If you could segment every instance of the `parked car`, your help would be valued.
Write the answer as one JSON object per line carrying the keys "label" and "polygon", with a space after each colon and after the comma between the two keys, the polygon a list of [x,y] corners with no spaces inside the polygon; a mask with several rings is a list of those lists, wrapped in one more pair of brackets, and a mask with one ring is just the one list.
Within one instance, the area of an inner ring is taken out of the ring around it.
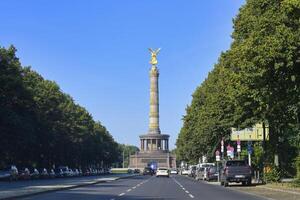
{"label": "parked car", "polygon": [[139,174],[140,173],[140,169],[134,169],[134,173],[137,174]]}
{"label": "parked car", "polygon": [[55,177],[62,178],[60,177],[64,177],[64,173],[62,169],[60,168],[58,168],[54,170],[55,174]]}
{"label": "parked car", "polygon": [[73,177],[75,175],[72,169],[68,168],[67,175],[67,177]]}
{"label": "parked car", "polygon": [[206,171],[206,180],[209,181],[214,180],[218,180],[219,172],[217,171],[217,167],[213,166],[209,167]]}
{"label": "parked car", "polygon": [[31,171],[30,176],[32,179],[37,179],[41,176],[40,175],[39,171],[35,168],[34,167]]}
{"label": "parked car", "polygon": [[63,177],[69,177],[70,176],[70,172],[68,167],[66,166],[62,166],[58,167],[59,172],[61,169]]}
{"label": "parked car", "polygon": [[19,171],[18,175],[19,179],[24,180],[28,180],[32,177],[30,177],[30,172],[28,168],[24,168],[24,169]]}
{"label": "parked car", "polygon": [[165,177],[169,177],[170,173],[168,169],[166,168],[158,168],[156,172],[156,177],[163,177],[161,176]]}
{"label": "parked car", "polygon": [[230,160],[225,162],[223,166],[223,169],[221,169],[221,185],[228,186],[230,182],[242,183],[242,185],[251,185],[251,180],[252,172],[251,168],[247,163],[245,160]]}
{"label": "parked car", "polygon": [[81,169],[79,169],[79,176],[83,176],[83,173]]}
{"label": "parked car", "polygon": [[185,168],[184,168],[182,169],[181,170],[181,175],[188,175],[189,174],[189,170]]}
{"label": "parked car", "polygon": [[83,175],[86,176],[90,176],[91,174],[90,170],[87,168],[83,170]]}
{"label": "parked car", "polygon": [[197,167],[194,165],[190,166],[190,167],[188,171],[188,176],[191,177],[195,178],[196,176],[196,171]]}
{"label": "parked car", "polygon": [[48,172],[46,168],[44,168],[40,170],[40,178],[44,178],[44,179],[49,177],[49,176]]}
{"label": "parked car", "polygon": [[74,175],[75,176],[79,176],[79,171],[76,167],[73,171]]}
{"label": "parked car", "polygon": [[198,180],[204,180],[205,168],[203,167],[199,167],[196,172],[196,174],[195,179]]}
{"label": "parked car", "polygon": [[10,165],[12,166],[9,166],[6,168],[2,170],[0,170],[0,181],[1,179],[4,180],[10,180],[8,181],[17,180],[18,178],[18,170],[16,166],[14,165]]}
{"label": "parked car", "polygon": [[55,178],[56,177],[56,173],[55,173],[54,169],[50,169],[49,172],[49,178]]}

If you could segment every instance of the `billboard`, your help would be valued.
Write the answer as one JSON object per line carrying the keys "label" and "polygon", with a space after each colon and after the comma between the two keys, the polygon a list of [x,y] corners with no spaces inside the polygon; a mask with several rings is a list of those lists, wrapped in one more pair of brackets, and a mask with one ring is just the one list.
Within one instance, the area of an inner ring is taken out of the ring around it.
{"label": "billboard", "polygon": [[[262,123],[257,123],[259,124],[255,124],[252,128],[247,128],[240,130],[236,128],[232,128],[231,131],[231,141],[238,141],[236,140],[245,141],[262,141],[263,139],[263,128]],[[266,141],[269,140],[269,129],[268,125],[265,125],[265,139]]]}

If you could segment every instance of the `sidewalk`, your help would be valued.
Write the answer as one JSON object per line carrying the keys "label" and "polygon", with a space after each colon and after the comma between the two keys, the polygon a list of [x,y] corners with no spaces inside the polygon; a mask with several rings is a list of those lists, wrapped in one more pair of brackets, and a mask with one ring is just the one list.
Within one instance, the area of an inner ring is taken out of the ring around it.
{"label": "sidewalk", "polygon": [[26,181],[10,182],[12,183],[6,182],[0,182],[0,199],[12,199],[24,197],[47,192],[54,191],[69,189],[100,183],[113,181],[124,178],[132,177],[137,175],[111,175],[113,176],[97,177],[90,177],[72,178],[60,179],[38,180]]}

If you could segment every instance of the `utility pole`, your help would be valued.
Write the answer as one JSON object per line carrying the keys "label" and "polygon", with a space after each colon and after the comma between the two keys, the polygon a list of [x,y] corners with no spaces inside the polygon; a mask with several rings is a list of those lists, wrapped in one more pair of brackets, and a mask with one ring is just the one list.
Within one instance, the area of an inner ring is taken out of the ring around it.
{"label": "utility pole", "polygon": [[264,183],[265,181],[265,174],[264,170],[265,166],[265,153],[266,149],[265,148],[266,144],[265,146],[266,140],[266,133],[265,126],[265,122],[262,123],[263,129],[263,141],[262,145],[263,149],[263,154],[262,167],[263,181]]}

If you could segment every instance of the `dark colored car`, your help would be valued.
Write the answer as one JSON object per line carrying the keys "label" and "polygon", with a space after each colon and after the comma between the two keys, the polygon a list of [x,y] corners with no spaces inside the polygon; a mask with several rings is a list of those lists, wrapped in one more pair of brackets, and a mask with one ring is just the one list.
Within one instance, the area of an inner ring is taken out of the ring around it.
{"label": "dark colored car", "polygon": [[54,169],[50,169],[49,172],[49,178],[55,178],[56,176],[55,170]]}
{"label": "dark colored car", "polygon": [[19,179],[18,178],[18,170],[16,166],[14,165],[12,165],[2,170],[0,170],[0,180],[8,180],[10,181]]}
{"label": "dark colored car", "polygon": [[38,179],[40,177],[40,173],[36,168],[32,168],[30,171],[30,175],[31,179]]}
{"label": "dark colored car", "polygon": [[230,182],[242,183],[242,185],[251,185],[251,180],[252,172],[251,168],[247,163],[245,160],[230,160],[225,162],[223,166],[225,166],[220,170],[221,174],[221,185],[228,186]]}
{"label": "dark colored car", "polygon": [[145,167],[143,171],[143,175],[154,175],[154,173],[155,173],[153,169],[149,167]]}
{"label": "dark colored car", "polygon": [[28,180],[32,177],[30,177],[30,172],[28,168],[24,168],[23,170],[20,170],[18,174],[19,178],[19,179],[24,180]]}
{"label": "dark colored car", "polygon": [[218,173],[217,168],[218,167],[212,166],[208,168],[206,174],[207,172],[206,179],[207,181],[216,180],[218,180],[219,171]]}
{"label": "dark colored car", "polygon": [[43,179],[48,178],[49,178],[49,174],[46,168],[43,168],[39,170],[40,172],[40,178],[45,178]]}
{"label": "dark colored car", "polygon": [[55,172],[55,177],[62,178],[60,177],[64,177],[64,173],[62,169],[61,168],[57,168],[53,171]]}

